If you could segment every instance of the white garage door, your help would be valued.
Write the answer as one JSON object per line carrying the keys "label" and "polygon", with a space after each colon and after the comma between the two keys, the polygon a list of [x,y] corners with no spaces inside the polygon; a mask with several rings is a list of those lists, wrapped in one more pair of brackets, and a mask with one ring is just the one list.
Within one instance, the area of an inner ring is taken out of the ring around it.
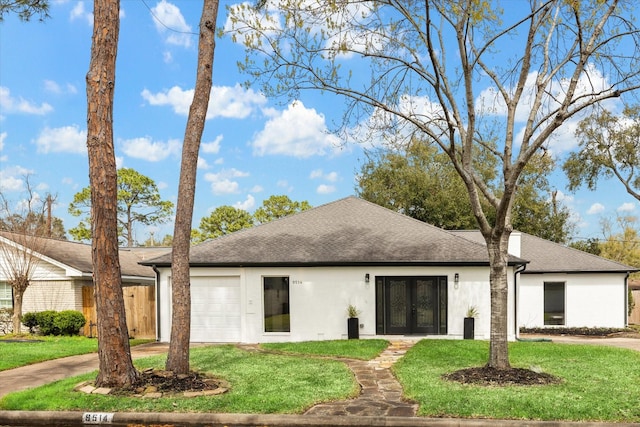
{"label": "white garage door", "polygon": [[192,308],[191,329],[191,342],[239,342],[241,338],[240,327],[240,279],[237,275],[230,277],[191,277]]}

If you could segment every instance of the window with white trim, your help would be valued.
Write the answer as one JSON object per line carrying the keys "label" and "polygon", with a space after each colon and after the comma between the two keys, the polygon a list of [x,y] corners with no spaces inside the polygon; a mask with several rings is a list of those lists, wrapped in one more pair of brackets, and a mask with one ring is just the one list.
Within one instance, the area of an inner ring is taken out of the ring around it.
{"label": "window with white trim", "polygon": [[0,282],[0,309],[5,308],[9,308],[9,309],[13,307],[12,288],[7,282]]}

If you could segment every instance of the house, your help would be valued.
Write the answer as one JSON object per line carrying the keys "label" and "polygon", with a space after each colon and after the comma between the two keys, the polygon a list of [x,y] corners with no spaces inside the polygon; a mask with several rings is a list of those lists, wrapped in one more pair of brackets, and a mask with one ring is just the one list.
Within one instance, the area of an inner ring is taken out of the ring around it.
{"label": "house", "polygon": [[[23,300],[23,313],[50,310],[75,310],[83,312],[87,321],[83,333],[88,336],[95,336],[96,332],[95,324],[96,318],[95,301],[93,295],[91,245],[55,239],[39,238],[34,257],[37,261],[29,286],[25,292]],[[140,338],[156,338],[155,273],[152,268],[138,264],[148,256],[157,256],[170,250],[166,248],[120,248],[120,259],[127,324],[130,336]],[[0,308],[12,307],[12,288],[6,281],[6,268],[0,268]],[[23,247],[25,241],[12,233],[0,232],[0,245],[12,245],[21,251],[27,249]],[[0,251],[0,261],[6,265],[6,251]]]}
{"label": "house", "polygon": [[[527,259],[526,267],[517,275],[516,292],[517,303],[516,320],[519,327],[588,327],[621,328],[627,326],[627,281],[629,273],[638,269],[524,233],[515,231],[511,236],[509,244],[509,254]],[[481,243],[485,242],[478,231],[453,231],[453,233]]]}
{"label": "house", "polygon": [[[475,337],[490,338],[490,316],[489,261],[484,241],[477,239],[479,233],[449,232],[354,197],[348,197],[316,208],[249,229],[242,230],[195,246],[190,250],[192,310],[191,340],[195,342],[261,342],[341,339],[347,337],[347,307],[354,304],[359,311],[360,336],[427,335],[463,337],[464,316],[470,307],[476,307]],[[512,247],[521,251],[510,256],[508,262],[508,338],[514,340],[518,326],[571,325],[621,327],[625,325],[626,277],[633,268],[592,256],[521,233],[512,233]],[[158,339],[164,342],[169,340],[171,316],[171,258],[169,254],[142,262],[158,271]]]}

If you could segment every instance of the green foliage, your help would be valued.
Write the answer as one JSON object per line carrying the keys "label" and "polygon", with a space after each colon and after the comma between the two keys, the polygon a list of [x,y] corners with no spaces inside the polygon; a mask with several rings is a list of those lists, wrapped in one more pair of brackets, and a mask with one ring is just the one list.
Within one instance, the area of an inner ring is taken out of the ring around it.
{"label": "green foliage", "polygon": [[255,210],[253,217],[258,224],[262,224],[281,218],[300,212],[310,209],[311,205],[306,201],[299,202],[293,201],[287,195],[273,195],[263,201],[262,206]]}
{"label": "green foliage", "polygon": [[635,307],[636,303],[633,297],[633,293],[630,287],[628,290],[628,311],[627,315],[630,316],[633,311],[634,307]]}
{"label": "green foliage", "polygon": [[34,333],[35,329],[38,325],[37,313],[35,312],[27,312],[22,315],[22,322],[28,329],[29,327],[29,333],[32,334]]}
{"label": "green foliage", "polygon": [[632,330],[628,328],[614,328],[592,327],[533,327],[529,328],[525,327],[520,327],[519,332],[525,334],[563,335],[588,336],[595,336],[604,337],[624,332],[632,332]]}
{"label": "green foliage", "polygon": [[47,311],[37,312],[36,315],[36,321],[40,334],[45,335],[59,335],[59,332],[55,326],[56,311],[52,310],[45,310]]}
{"label": "green foliage", "polygon": [[73,310],[63,310],[65,311],[58,312],[54,318],[54,326],[60,335],[68,335],[66,336],[78,335],[81,329],[86,324],[86,320],[84,316],[81,312]]}
{"label": "green foliage", "polygon": [[585,240],[575,241],[570,243],[569,246],[575,249],[579,250],[595,255],[599,256],[601,252],[600,245],[600,240],[593,238],[589,238]]}
{"label": "green foliage", "polygon": [[51,310],[46,311],[25,313],[23,317],[23,323],[28,326],[31,332],[37,327],[41,335],[66,335],[70,336],[79,334],[81,328],[85,325],[86,321],[85,317],[81,312],[74,310],[66,310],[58,312]]}
{"label": "green foliage", "polygon": [[[117,195],[118,205],[118,227],[121,243],[125,243],[129,246],[134,246],[134,228],[135,224],[148,225],[161,224],[167,222],[173,213],[173,202],[161,200],[158,188],[153,180],[130,168],[120,168],[118,172],[118,191]],[[90,228],[91,221],[90,217],[91,197],[90,187],[86,187],[74,195],[74,199],[68,209],[69,213],[74,216],[87,215],[76,228],[70,229],[69,232],[75,240],[87,240],[91,238]]]}
{"label": "green foliage", "polygon": [[[466,187],[447,156],[431,145],[414,143],[405,150],[388,150],[367,154],[367,161],[362,165],[358,180],[357,194],[364,199],[442,228],[456,230],[477,228],[478,224],[473,212]],[[569,210],[557,201],[553,191],[550,199],[548,176],[555,166],[553,161],[547,156],[534,156],[521,175],[514,202],[512,222],[515,229],[549,240],[562,243],[566,242],[573,229]],[[476,157],[482,174],[488,182],[493,182],[498,174],[490,157],[479,152]],[[496,214],[487,199],[483,201],[483,209],[487,218],[493,220]]]}
{"label": "green foliage", "polygon": [[255,211],[253,215],[242,209],[227,205],[221,206],[217,208],[207,217],[202,218],[198,230],[192,230],[191,236],[192,242],[199,243],[209,239],[215,238],[259,224],[263,224],[287,216],[310,209],[311,205],[306,201],[299,202],[293,201],[286,195],[273,195],[268,199],[264,200],[262,206]]}
{"label": "green foliage", "polygon": [[242,209],[227,205],[216,208],[208,217],[201,218],[199,230],[192,234],[192,240],[197,243],[210,239],[216,238],[233,232],[252,227],[255,223],[250,213]]}
{"label": "green foliage", "polygon": [[597,111],[580,122],[575,134],[579,141],[580,150],[570,154],[563,166],[565,172],[569,180],[569,189],[574,191],[584,184],[591,190],[596,190],[598,181],[603,178],[615,178],[619,180],[629,194],[640,201],[640,134],[640,106],[627,107],[619,117],[606,110]]}

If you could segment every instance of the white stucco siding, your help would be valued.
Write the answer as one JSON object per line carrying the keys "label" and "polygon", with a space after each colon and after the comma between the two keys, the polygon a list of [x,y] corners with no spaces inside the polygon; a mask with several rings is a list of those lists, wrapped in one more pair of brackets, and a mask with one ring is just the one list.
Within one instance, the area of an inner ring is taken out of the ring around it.
{"label": "white stucco siding", "polygon": [[519,281],[518,299],[519,303],[518,325],[524,327],[544,327],[544,282],[550,282],[565,283],[565,319],[563,327],[597,327],[620,328],[624,327],[626,323],[624,274],[616,273],[608,274],[524,274],[520,276]]}
{"label": "white stucco siding", "polygon": [[[447,336],[460,339],[463,334],[463,321],[469,306],[475,306],[479,312],[475,326],[476,339],[488,339],[490,334],[490,294],[488,269],[484,267],[277,267],[261,268],[253,267],[234,269],[192,268],[192,311],[196,313],[192,320],[192,341],[206,341],[211,342],[233,340],[232,336],[220,340],[220,333],[205,332],[209,321],[206,316],[217,316],[216,299],[211,290],[205,291],[207,284],[221,283],[233,276],[240,289],[234,294],[241,296],[238,304],[239,320],[235,318],[233,325],[241,325],[236,341],[248,343],[342,339],[347,337],[347,308],[351,303],[359,309],[360,336],[364,338],[376,336],[376,277],[389,276],[447,276]],[[287,277],[289,281],[289,294],[290,332],[265,332],[264,290],[263,277]],[[171,320],[170,269],[160,269],[159,298],[159,339],[164,342],[169,341]],[[509,276],[509,311],[508,334],[510,339],[515,339],[513,273],[510,268]],[[454,280],[455,273],[460,274],[457,286]],[[369,274],[369,282],[365,282],[365,274]]]}

